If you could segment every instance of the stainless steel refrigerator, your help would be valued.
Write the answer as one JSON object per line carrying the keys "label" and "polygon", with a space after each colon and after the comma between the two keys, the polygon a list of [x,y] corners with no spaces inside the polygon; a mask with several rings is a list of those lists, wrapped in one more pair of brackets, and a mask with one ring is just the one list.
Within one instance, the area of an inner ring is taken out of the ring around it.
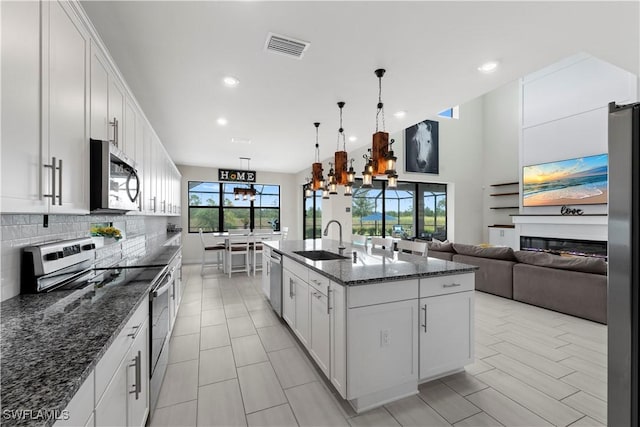
{"label": "stainless steel refrigerator", "polygon": [[608,250],[609,263],[608,278],[608,426],[638,426],[638,357],[638,335],[640,331],[638,323],[638,304],[640,289],[638,281],[639,238],[640,162],[640,103],[624,105],[610,103],[608,136],[609,152],[609,185]]}

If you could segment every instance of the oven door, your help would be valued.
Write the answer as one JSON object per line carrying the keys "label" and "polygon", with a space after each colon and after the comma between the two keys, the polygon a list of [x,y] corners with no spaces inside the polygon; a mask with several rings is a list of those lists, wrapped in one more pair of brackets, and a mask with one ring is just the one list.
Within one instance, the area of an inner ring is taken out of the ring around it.
{"label": "oven door", "polygon": [[170,310],[169,306],[170,302],[170,291],[173,286],[173,276],[167,271],[162,278],[150,293],[150,322],[151,326],[150,341],[150,395],[151,411],[155,408],[165,371],[168,363],[169,351],[169,344]]}

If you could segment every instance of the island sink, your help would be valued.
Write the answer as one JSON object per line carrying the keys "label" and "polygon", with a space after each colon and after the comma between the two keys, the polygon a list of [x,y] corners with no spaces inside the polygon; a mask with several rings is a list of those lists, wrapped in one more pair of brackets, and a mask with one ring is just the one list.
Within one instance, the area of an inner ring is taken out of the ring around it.
{"label": "island sink", "polygon": [[312,250],[310,251],[292,251],[296,254],[301,256],[315,261],[337,260],[349,258],[335,253],[324,250]]}

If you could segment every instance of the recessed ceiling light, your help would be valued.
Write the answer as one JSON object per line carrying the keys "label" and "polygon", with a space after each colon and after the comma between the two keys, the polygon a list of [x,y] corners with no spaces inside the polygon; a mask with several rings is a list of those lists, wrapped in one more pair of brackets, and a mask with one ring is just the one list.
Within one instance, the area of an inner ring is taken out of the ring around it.
{"label": "recessed ceiling light", "polygon": [[490,61],[483,64],[479,67],[478,66],[478,71],[485,73],[490,73],[494,72],[497,68],[498,66],[498,62],[496,61]]}
{"label": "recessed ceiling light", "polygon": [[239,80],[236,78],[231,76],[227,76],[223,78],[223,83],[228,87],[235,87],[239,84]]}
{"label": "recessed ceiling light", "polygon": [[247,138],[236,137],[232,137],[231,140],[232,143],[241,144],[251,144],[251,139]]}
{"label": "recessed ceiling light", "polygon": [[223,126],[226,125],[228,123],[227,119],[223,117],[221,117],[217,119],[218,126],[219,125]]}
{"label": "recessed ceiling light", "polygon": [[357,141],[357,137],[353,135],[349,137],[349,141],[352,142],[353,142]]}
{"label": "recessed ceiling light", "polygon": [[393,114],[395,118],[404,118],[406,115],[406,111],[402,110],[400,111],[398,111]]}

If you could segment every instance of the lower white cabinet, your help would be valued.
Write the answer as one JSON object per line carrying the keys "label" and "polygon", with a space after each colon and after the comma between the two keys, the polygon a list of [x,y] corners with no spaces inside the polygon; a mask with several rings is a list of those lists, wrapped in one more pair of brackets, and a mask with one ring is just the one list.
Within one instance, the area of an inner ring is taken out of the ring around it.
{"label": "lower white cabinet", "polygon": [[345,287],[331,281],[329,298],[330,310],[330,381],[343,398],[347,399],[346,378],[346,371],[347,367],[346,358],[346,312]]}
{"label": "lower white cabinet", "polygon": [[501,227],[489,227],[489,243],[494,246],[505,246],[510,247],[514,250],[519,250],[519,242],[516,242],[516,236],[514,228]]}
{"label": "lower white cabinet", "polygon": [[419,379],[424,380],[459,368],[474,362],[473,326],[474,306],[474,291],[455,293],[429,297],[420,299],[420,364]]}
{"label": "lower white cabinet", "polygon": [[347,373],[348,397],[363,396],[414,381],[417,385],[418,367],[418,312],[417,299],[381,304],[349,309],[347,313],[348,335],[347,348],[348,360]]}
{"label": "lower white cabinet", "polygon": [[261,280],[262,290],[263,294],[268,298],[270,298],[270,289],[271,267],[271,252],[269,248],[265,245],[263,246],[262,261],[263,271]]}
{"label": "lower white cabinet", "polygon": [[127,364],[127,426],[144,426],[147,419],[149,404],[149,365],[148,367],[149,355],[148,349],[149,341],[148,320],[143,326],[142,330],[138,334],[125,360]]}
{"label": "lower white cabinet", "polygon": [[93,411],[95,406],[94,397],[94,387],[95,381],[93,370],[64,410],[67,411],[61,415],[60,419],[56,421],[55,426],[57,427],[93,425]]}
{"label": "lower white cabinet", "polygon": [[310,341],[310,353],[326,377],[330,377],[330,311],[328,295],[321,292],[312,287],[309,287],[310,295]]}
{"label": "lower white cabinet", "polygon": [[98,403],[95,410],[95,426],[127,426],[127,368],[128,360],[123,359],[115,373],[110,383],[107,387],[101,399]]}
{"label": "lower white cabinet", "polygon": [[289,271],[285,269],[283,271],[283,294],[282,298],[283,314],[283,318],[289,325],[293,329],[295,329],[295,296],[294,275]]}
{"label": "lower white cabinet", "polygon": [[301,279],[294,275],[293,277],[294,285],[295,313],[295,326],[294,331],[304,346],[308,348],[310,344],[310,317],[309,315],[310,299],[309,285]]}

